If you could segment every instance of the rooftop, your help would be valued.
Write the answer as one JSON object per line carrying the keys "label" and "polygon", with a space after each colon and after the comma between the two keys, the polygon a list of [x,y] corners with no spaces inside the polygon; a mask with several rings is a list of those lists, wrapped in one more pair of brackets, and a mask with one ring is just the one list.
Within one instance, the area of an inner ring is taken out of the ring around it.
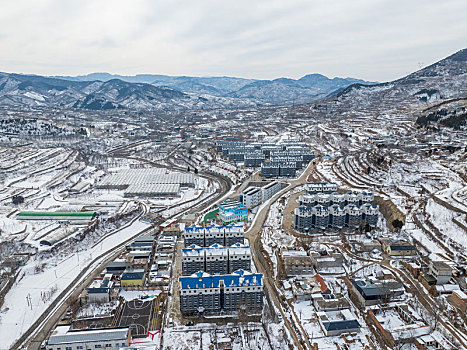
{"label": "rooftop", "polygon": [[94,330],[72,331],[68,331],[67,333],[58,335],[52,335],[48,341],[48,345],[58,345],[63,344],[82,343],[89,342],[108,341],[112,341],[123,340],[126,342],[128,336],[129,328],[124,328],[120,329],[108,329]]}

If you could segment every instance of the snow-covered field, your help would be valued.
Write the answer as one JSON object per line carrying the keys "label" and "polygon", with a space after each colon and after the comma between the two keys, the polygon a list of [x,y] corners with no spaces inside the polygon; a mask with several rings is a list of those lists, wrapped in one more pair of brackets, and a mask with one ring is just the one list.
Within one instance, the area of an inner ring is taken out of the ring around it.
{"label": "snow-covered field", "polygon": [[[103,253],[117,246],[126,240],[136,235],[140,232],[152,226],[138,221],[135,221],[132,225],[117,231],[103,240],[102,243],[90,248],[86,251],[70,255],[68,259],[62,261],[55,266],[48,269],[40,273],[35,273],[36,262],[32,260],[23,268],[21,276],[6,296],[5,301],[0,314],[0,344],[6,344],[7,347],[23,334],[34,321],[42,314],[43,310],[53,302],[55,297],[68,286],[77,277],[81,270],[87,268],[91,261]],[[53,297],[47,300],[42,297],[42,293],[54,291]],[[102,258],[90,265],[90,269],[98,265]],[[31,299],[31,304],[28,305],[27,298]]]}

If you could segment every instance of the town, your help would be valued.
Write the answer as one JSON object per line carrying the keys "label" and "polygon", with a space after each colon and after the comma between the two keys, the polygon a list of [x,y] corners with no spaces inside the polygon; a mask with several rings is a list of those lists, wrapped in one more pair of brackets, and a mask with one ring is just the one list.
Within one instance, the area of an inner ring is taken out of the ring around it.
{"label": "town", "polygon": [[[467,347],[466,311],[467,307],[467,241],[466,130],[458,129],[433,133],[400,114],[391,121],[362,112],[331,119],[317,112],[312,125],[299,108],[277,107],[230,112],[220,110],[190,115],[190,121],[179,116],[153,124],[153,116],[125,111],[50,113],[46,111],[3,111],[4,120],[11,120],[0,136],[1,178],[4,186],[1,192],[0,301],[1,342],[9,347],[53,350],[104,349],[411,349],[458,349]],[[32,114],[20,122],[16,115]]]}

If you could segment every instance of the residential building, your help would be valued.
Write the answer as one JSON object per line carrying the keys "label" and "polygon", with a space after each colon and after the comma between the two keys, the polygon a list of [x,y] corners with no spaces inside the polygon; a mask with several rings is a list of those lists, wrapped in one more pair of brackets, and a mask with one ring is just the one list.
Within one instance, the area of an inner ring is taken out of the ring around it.
{"label": "residential building", "polygon": [[246,153],[244,156],[244,163],[245,167],[252,167],[257,168],[255,167],[260,167],[263,162],[265,161],[265,157],[264,153],[260,152],[257,152],[253,153]]}
{"label": "residential building", "polygon": [[247,209],[250,209],[259,205],[262,201],[262,192],[261,188],[257,187],[251,187],[246,190],[240,195],[240,200]]}
{"label": "residential building", "polygon": [[318,321],[326,337],[327,336],[335,336],[339,335],[343,333],[354,333],[360,331],[361,326],[356,317],[349,309],[343,309],[343,310],[323,312],[317,312]]}
{"label": "residential building", "polygon": [[467,311],[467,294],[462,291],[458,290],[454,290],[451,295],[447,298],[449,302],[460,310],[465,314]]}
{"label": "residential building", "polygon": [[382,238],[384,239],[380,239],[382,247],[383,252],[384,252],[391,256],[411,256],[417,254],[416,247],[405,240],[394,240],[386,238]]}
{"label": "residential building", "polygon": [[251,270],[251,254],[250,247],[238,243],[228,247],[224,247],[218,244],[213,244],[212,246],[205,248],[194,245],[188,247],[182,250],[182,275],[191,275],[197,272],[202,271],[212,274],[227,274],[239,270]]}
{"label": "residential building", "polygon": [[280,175],[280,163],[276,162],[263,162],[261,166],[261,176],[268,178],[279,177]]}
{"label": "residential building", "polygon": [[321,192],[324,193],[330,193],[337,192],[338,188],[337,184],[335,183],[321,182],[323,183],[307,183],[306,188],[306,192],[309,194],[313,194]]}
{"label": "residential building", "polygon": [[243,306],[250,311],[261,311],[263,306],[263,293],[262,274],[255,274],[239,270],[231,274],[221,275],[211,275],[201,272],[196,273],[191,276],[179,278],[180,288],[180,309],[182,313],[187,314],[221,312],[219,311],[232,312],[237,311]]}
{"label": "residential building", "polygon": [[316,310],[321,312],[328,311],[335,311],[345,309],[349,309],[350,305],[346,298],[342,294],[336,293],[337,294],[331,293],[319,293],[312,296],[313,304]]}
{"label": "residential building", "polygon": [[[345,227],[353,228],[357,228],[362,224],[367,224],[373,228],[377,223],[379,215],[379,210],[378,206],[367,204],[361,207],[352,204],[342,207],[335,205],[328,206],[319,204],[313,206],[301,205],[294,210],[294,228],[300,231],[319,230],[333,229],[339,230]],[[301,202],[306,203],[311,197],[307,195],[300,198]],[[322,202],[326,202],[327,195],[325,194],[320,197]]]}
{"label": "residential building", "polygon": [[451,279],[453,270],[450,265],[442,261],[431,261],[429,265],[429,274],[433,276],[436,280],[436,284],[439,285],[449,283],[450,279]]}
{"label": "residential building", "polygon": [[106,274],[102,280],[94,280],[91,284],[87,289],[87,294],[88,298],[87,299],[88,302],[110,302],[110,294],[113,287],[113,283],[111,280],[113,274]]}
{"label": "residential building", "polygon": [[190,246],[194,244],[201,247],[207,247],[217,243],[224,246],[230,246],[237,243],[243,244],[244,240],[244,226],[231,224],[227,226],[219,226],[213,225],[205,227],[201,226],[196,226],[186,227],[183,235],[186,247]]}
{"label": "residential building", "polygon": [[114,276],[120,276],[130,264],[123,260],[114,260],[116,261],[109,262],[106,266],[106,274],[111,274]]}
{"label": "residential building", "polygon": [[367,280],[359,279],[351,279],[352,286],[351,291],[360,307],[365,307],[371,305],[376,305],[393,299],[398,296],[402,295],[404,292],[403,286],[397,281],[391,279],[381,280],[383,281],[366,279]]}
{"label": "residential building", "polygon": [[375,328],[386,345],[390,348],[394,348],[396,344],[403,343],[412,342],[415,338],[423,335],[427,335],[431,333],[431,329],[413,309],[408,305],[404,303],[400,303],[393,306],[373,308],[368,311],[368,321],[373,324]]}
{"label": "residential building", "polygon": [[280,182],[276,181],[272,181],[274,182],[271,182],[261,188],[262,192],[262,200],[265,201],[269,200],[271,198],[277,193],[281,190],[281,186]]}
{"label": "residential building", "polygon": [[285,272],[288,277],[301,275],[305,275],[314,274],[314,271],[312,259],[305,251],[285,250],[281,250],[281,256],[284,266]]}

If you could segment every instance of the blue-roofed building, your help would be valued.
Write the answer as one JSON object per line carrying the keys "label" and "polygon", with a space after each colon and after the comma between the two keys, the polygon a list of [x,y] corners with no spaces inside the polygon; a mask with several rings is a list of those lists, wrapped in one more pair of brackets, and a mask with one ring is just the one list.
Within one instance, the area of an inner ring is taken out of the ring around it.
{"label": "blue-roofed building", "polygon": [[130,328],[83,330],[76,330],[70,331],[68,327],[57,327],[56,331],[51,335],[47,342],[46,347],[47,350],[74,350],[97,349],[116,350],[129,345],[131,335],[129,329]]}
{"label": "blue-roofed building", "polygon": [[87,289],[87,296],[86,301],[91,302],[110,302],[110,294],[113,287],[113,283],[111,280],[112,274],[106,274],[102,280],[94,280],[91,284]]}
{"label": "blue-roofed building", "polygon": [[144,269],[133,269],[127,268],[122,275],[120,281],[121,281],[121,285],[122,287],[135,286],[143,286],[145,278],[145,273]]}
{"label": "blue-roofed building", "polygon": [[361,326],[356,318],[349,309],[343,309],[343,310],[323,312],[318,312],[317,314],[319,323],[323,331],[326,336],[335,336],[339,335],[343,333],[354,333],[360,331]]}
{"label": "blue-roofed building", "polygon": [[221,311],[230,312],[237,311],[243,306],[249,311],[260,311],[263,306],[263,275],[261,274],[247,272],[243,270],[238,270],[231,274],[219,275],[211,275],[201,271],[189,276],[179,278],[180,288],[180,309],[183,314],[208,313],[216,313]]}
{"label": "blue-roofed building", "polygon": [[243,221],[246,221],[248,218],[248,210],[244,204],[236,200],[232,199],[226,199],[218,205],[219,209],[219,213],[218,214],[220,219],[226,224]]}

